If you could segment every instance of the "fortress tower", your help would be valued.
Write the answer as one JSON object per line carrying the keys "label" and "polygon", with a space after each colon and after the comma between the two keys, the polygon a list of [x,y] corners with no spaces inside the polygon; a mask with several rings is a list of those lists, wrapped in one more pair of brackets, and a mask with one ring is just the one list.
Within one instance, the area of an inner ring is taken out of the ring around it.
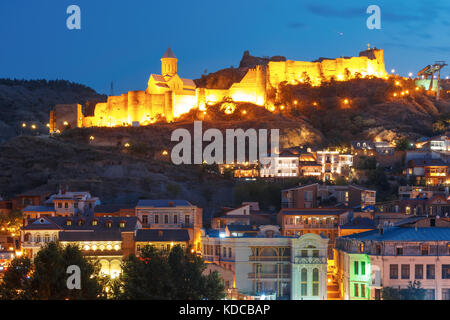
{"label": "fortress tower", "polygon": [[173,76],[177,74],[177,62],[178,60],[173,52],[170,47],[169,47],[164,54],[161,59],[161,66],[162,68],[161,75],[167,80]]}

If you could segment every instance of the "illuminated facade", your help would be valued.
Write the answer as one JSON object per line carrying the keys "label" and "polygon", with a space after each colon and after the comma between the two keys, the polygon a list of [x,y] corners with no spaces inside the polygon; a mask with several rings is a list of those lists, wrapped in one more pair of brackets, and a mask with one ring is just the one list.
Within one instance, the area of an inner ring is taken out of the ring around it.
{"label": "illuminated facade", "polygon": [[80,104],[64,105],[58,105],[50,112],[50,132],[60,132],[67,128],[81,127],[104,126],[108,127],[119,126],[144,125],[150,124],[160,119],[171,121],[194,108],[205,110],[206,105],[211,105],[227,99],[237,102],[248,102],[274,110],[273,103],[268,97],[267,92],[271,90],[277,90],[280,84],[285,82],[293,84],[307,82],[313,85],[320,85],[322,81],[334,79],[338,81],[344,81],[358,76],[363,77],[368,76],[385,77],[384,51],[376,48],[360,52],[359,57],[343,57],[335,59],[322,59],[313,62],[295,61],[271,61],[266,65],[258,65],[253,68],[248,69],[242,80],[233,84],[227,89],[220,89],[198,88],[193,80],[181,78],[178,74],[177,69],[178,60],[170,47],[161,59],[161,74],[152,74],[148,81],[146,91],[131,91],[118,96],[109,96],[106,102],[96,103],[94,110],[94,114],[85,116]]}
{"label": "illuminated facade", "polygon": [[382,298],[382,288],[387,287],[400,288],[404,289],[408,287],[410,281],[420,281],[421,287],[426,290],[425,299],[432,300],[450,300],[450,228],[431,227],[390,227],[388,228],[349,235],[338,239],[336,246],[335,257],[337,268],[337,277],[340,284],[341,296],[346,300],[374,299],[378,300]]}
{"label": "illuminated facade", "polygon": [[258,234],[253,237],[230,237],[213,234],[206,234],[202,239],[204,261],[220,266],[225,270],[231,270],[234,274],[234,287],[240,294],[257,299],[265,299],[269,298],[299,300],[325,300],[327,296],[327,252],[328,240],[318,235],[312,234],[307,234],[300,237],[280,237],[279,226],[261,226]]}
{"label": "illuminated facade", "polygon": [[135,243],[134,238],[135,230],[142,228],[139,220],[135,217],[96,217],[92,218],[70,217],[40,217],[42,218],[27,220],[27,225],[22,228],[21,234],[22,246],[25,256],[34,259],[40,249],[46,244],[52,241],[59,241],[63,246],[70,245],[75,245],[79,247],[83,255],[94,259],[100,263],[101,267],[101,273],[115,277],[121,272],[121,263],[123,258],[135,252]]}

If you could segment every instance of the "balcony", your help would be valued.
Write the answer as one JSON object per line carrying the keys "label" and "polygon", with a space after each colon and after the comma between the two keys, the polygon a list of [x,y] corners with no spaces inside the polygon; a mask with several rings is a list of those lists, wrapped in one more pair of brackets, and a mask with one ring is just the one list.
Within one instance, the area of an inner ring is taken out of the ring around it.
{"label": "balcony", "polygon": [[262,261],[273,262],[286,261],[286,262],[290,261],[290,256],[250,256],[249,259],[251,261]]}
{"label": "balcony", "polygon": [[285,229],[337,229],[338,225],[336,224],[287,224],[283,227],[285,227]]}
{"label": "balcony", "polygon": [[295,263],[300,264],[327,264],[327,257],[295,257],[294,259]]}
{"label": "balcony", "polygon": [[248,278],[251,279],[290,279],[291,277],[290,273],[285,272],[283,273],[255,273],[253,272],[248,274]]}

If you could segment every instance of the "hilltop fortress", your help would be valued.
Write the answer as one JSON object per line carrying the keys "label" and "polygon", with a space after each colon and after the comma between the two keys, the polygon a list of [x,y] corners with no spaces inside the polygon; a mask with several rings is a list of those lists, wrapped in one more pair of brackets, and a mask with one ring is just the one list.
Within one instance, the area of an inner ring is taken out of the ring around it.
{"label": "hilltop fortress", "polygon": [[50,132],[57,132],[69,127],[75,127],[148,125],[164,117],[167,121],[172,121],[176,118],[194,108],[204,110],[206,106],[217,103],[227,98],[237,102],[248,102],[269,108],[272,102],[266,93],[270,90],[277,89],[281,83],[285,82],[293,84],[301,82],[309,82],[314,86],[320,85],[322,81],[334,79],[338,81],[351,79],[358,76],[363,77],[369,76],[382,77],[388,76],[385,70],[383,50],[374,48],[360,52],[359,57],[343,57],[335,59],[321,58],[313,62],[297,61],[268,61],[247,70],[245,75],[240,82],[235,82],[227,89],[212,89],[197,87],[193,80],[181,78],[178,74],[177,69],[178,59],[169,47],[161,59],[161,74],[151,74],[145,91],[131,91],[118,96],[109,96],[106,102],[97,103],[90,114],[84,114],[80,104],[55,106],[50,115]]}

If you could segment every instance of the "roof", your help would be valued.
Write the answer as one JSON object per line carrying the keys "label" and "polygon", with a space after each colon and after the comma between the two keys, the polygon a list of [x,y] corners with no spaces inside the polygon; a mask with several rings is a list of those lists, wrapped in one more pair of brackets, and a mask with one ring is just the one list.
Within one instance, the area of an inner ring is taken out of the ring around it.
{"label": "roof", "polygon": [[74,241],[122,241],[121,231],[83,231],[79,232],[69,231],[59,231],[59,241],[65,241],[69,242]]}
{"label": "roof", "polygon": [[349,211],[349,209],[343,209],[325,208],[322,208],[318,209],[282,209],[279,214],[288,215],[339,215],[345,213]]}
{"label": "roof", "polygon": [[94,213],[114,213],[124,209],[133,209],[136,207],[132,205],[110,204],[112,205],[99,205],[94,207]]}
{"label": "roof", "polygon": [[[354,149],[372,149],[374,148],[374,144],[370,141],[364,140],[360,141],[352,141],[351,144]],[[365,146],[364,144],[365,142]]]}
{"label": "roof", "polygon": [[28,206],[22,210],[24,211],[22,212],[55,212],[54,207],[48,206]]}
{"label": "roof", "polygon": [[189,79],[181,78],[182,81],[184,86],[196,87],[195,82],[193,80]]}
{"label": "roof", "polygon": [[163,58],[176,58],[176,57],[171,48],[169,46],[168,48],[162,57]]}
{"label": "roof", "polygon": [[258,231],[256,227],[251,225],[245,225],[231,224],[226,226],[230,232],[239,232],[252,231],[256,232]]}
{"label": "roof", "polygon": [[184,229],[140,229],[136,231],[135,242],[144,242],[173,241],[189,241],[190,239],[188,231]]}
{"label": "roof", "polygon": [[375,229],[376,227],[372,219],[368,218],[365,218],[359,217],[354,219],[352,219],[354,220],[345,224],[340,227],[342,229]]}
{"label": "roof", "polygon": [[446,241],[450,241],[450,228],[440,228],[434,227],[420,228],[396,227],[384,228],[384,233],[380,234],[379,230],[375,230],[359,233],[354,234],[342,237],[344,239],[366,240],[379,241]]}
{"label": "roof", "polygon": [[176,207],[194,207],[191,203],[186,200],[139,200],[137,206],[135,207],[157,207],[161,208]]}
{"label": "roof", "polygon": [[[44,217],[37,219],[29,219],[28,225],[22,228],[22,230],[51,230],[58,229],[63,230],[90,231],[112,231],[117,230],[121,232],[128,232],[133,231],[137,228],[138,217],[132,217],[79,217],[73,216],[75,217]],[[119,222],[125,222],[125,227],[120,229]],[[105,225],[108,221],[112,222],[112,226],[110,228]],[[84,221],[82,225],[77,224],[80,220]],[[92,225],[93,220],[97,221],[97,225]],[[71,225],[67,225],[68,220],[72,221]]]}
{"label": "roof", "polygon": [[444,163],[441,159],[436,159],[427,158],[423,159],[413,159],[408,161],[408,167],[419,167],[432,166],[436,166],[447,167],[448,165]]}

